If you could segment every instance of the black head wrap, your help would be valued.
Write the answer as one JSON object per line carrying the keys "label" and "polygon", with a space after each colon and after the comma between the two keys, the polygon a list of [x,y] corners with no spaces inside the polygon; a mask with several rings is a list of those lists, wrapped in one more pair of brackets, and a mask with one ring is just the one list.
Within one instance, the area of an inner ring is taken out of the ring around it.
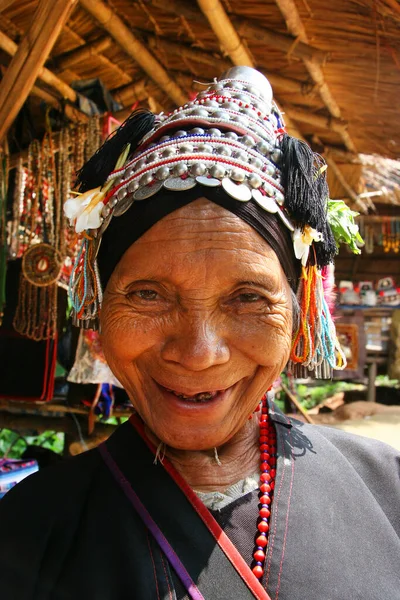
{"label": "black head wrap", "polygon": [[195,200],[204,197],[228,210],[239,217],[255,229],[266,241],[276,254],[292,289],[296,291],[300,272],[300,262],[295,258],[291,234],[276,215],[268,213],[253,202],[240,202],[230,197],[220,188],[208,188],[196,186],[190,190],[175,192],[164,189],[153,196],[141,202],[134,202],[130,208],[123,216],[112,218],[109,226],[103,235],[98,255],[98,263],[102,287],[105,288],[116,266],[130,246],[156,223],[164,217]]}

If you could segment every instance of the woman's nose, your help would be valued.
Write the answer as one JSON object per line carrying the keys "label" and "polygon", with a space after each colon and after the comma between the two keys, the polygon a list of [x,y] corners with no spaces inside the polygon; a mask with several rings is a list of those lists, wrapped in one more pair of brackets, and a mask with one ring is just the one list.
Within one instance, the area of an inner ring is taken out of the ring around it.
{"label": "woman's nose", "polygon": [[197,318],[189,322],[185,322],[179,330],[175,330],[167,339],[162,350],[162,358],[166,361],[178,363],[186,369],[192,371],[199,371],[204,370],[212,366],[225,363],[229,361],[230,355],[229,349],[227,344],[223,337],[219,334],[217,328],[207,318],[201,319]]}

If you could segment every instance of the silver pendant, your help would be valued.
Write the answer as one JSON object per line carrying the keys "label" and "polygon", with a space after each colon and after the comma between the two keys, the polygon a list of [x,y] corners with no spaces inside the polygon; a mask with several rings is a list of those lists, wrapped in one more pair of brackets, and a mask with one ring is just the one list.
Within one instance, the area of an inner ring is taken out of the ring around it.
{"label": "silver pendant", "polygon": [[275,200],[269,196],[263,195],[259,189],[253,189],[252,194],[254,201],[266,211],[272,214],[278,213],[279,208]]}
{"label": "silver pendant", "polygon": [[133,195],[132,194],[128,194],[124,199],[118,202],[114,209],[112,213],[112,215],[118,217],[122,215],[130,208],[134,201]]}
{"label": "silver pendant", "polygon": [[182,179],[179,177],[174,178],[170,178],[166,180],[163,184],[166,189],[173,191],[185,191],[191,189],[196,186],[197,182],[194,178],[188,177],[186,179]]}
{"label": "silver pendant", "polygon": [[163,181],[158,181],[148,185],[142,187],[135,191],[133,195],[133,199],[137,201],[141,201],[149,198],[158,192],[163,186]]}
{"label": "silver pendant", "polygon": [[207,187],[217,187],[221,185],[221,181],[218,179],[211,177],[209,178],[205,176],[197,176],[196,179],[197,183],[198,183]]}
{"label": "silver pendant", "polygon": [[252,196],[251,190],[247,185],[243,184],[237,184],[227,177],[222,180],[222,186],[227,194],[239,201],[246,202],[250,200]]}
{"label": "silver pendant", "polygon": [[294,232],[294,227],[292,224],[280,208],[277,213],[284,224],[291,232]]}

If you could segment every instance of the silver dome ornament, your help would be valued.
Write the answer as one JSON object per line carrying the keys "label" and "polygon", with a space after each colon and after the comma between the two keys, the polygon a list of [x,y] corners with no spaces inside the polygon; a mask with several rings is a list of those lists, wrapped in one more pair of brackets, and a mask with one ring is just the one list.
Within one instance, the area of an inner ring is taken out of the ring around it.
{"label": "silver dome ornament", "polygon": [[210,134],[214,137],[220,137],[222,136],[222,132],[217,128],[210,128],[208,131],[209,135]]}
{"label": "silver dome ornament", "polygon": [[232,155],[232,151],[230,147],[225,145],[221,145],[216,148],[217,155],[218,154],[224,156],[230,157]]}
{"label": "silver dome ornament", "polygon": [[196,127],[190,131],[190,134],[197,135],[203,135],[205,132],[204,128]]}
{"label": "silver dome ornament", "polygon": [[212,113],[212,117],[217,119],[224,120],[226,120],[225,121],[230,119],[230,116],[226,111],[222,110],[216,110],[216,111]]}
{"label": "silver dome ornament", "polygon": [[152,173],[148,172],[149,173],[145,173],[140,179],[140,185],[143,186],[150,184],[153,180],[154,179],[154,175]]}
{"label": "silver dome ornament", "polygon": [[110,215],[111,210],[110,206],[107,204],[105,205],[104,205],[101,211],[101,216],[104,218],[108,217],[109,213]]}
{"label": "silver dome ornament", "polygon": [[137,161],[134,166],[134,171],[136,172],[140,170],[144,167],[146,166],[146,159],[142,158]]}
{"label": "silver dome ornament", "polygon": [[226,176],[222,181],[222,186],[226,193],[236,200],[243,202],[247,202],[251,199],[252,195],[250,188],[245,184],[238,184],[233,181]]}
{"label": "silver dome ornament", "polygon": [[178,163],[173,169],[173,175],[179,177],[187,173],[188,172],[188,168],[186,164],[184,163]]}
{"label": "silver dome ornament", "polygon": [[240,138],[240,142],[246,146],[250,148],[253,148],[256,144],[256,142],[253,137],[247,134]]}
{"label": "silver dome ornament", "polygon": [[247,162],[248,158],[248,155],[246,151],[238,149],[233,152],[233,157],[239,160],[241,160],[245,162]]}
{"label": "silver dome ornament", "polygon": [[175,154],[176,154],[176,150],[174,146],[169,146],[171,147],[164,148],[161,153],[162,157],[165,158],[169,157]]}
{"label": "silver dome ornament", "polygon": [[236,103],[229,101],[225,101],[224,103],[223,101],[222,107],[227,110],[238,111],[239,109],[238,103],[237,105]]}
{"label": "silver dome ornament", "polygon": [[267,163],[265,167],[265,171],[270,177],[274,177],[276,172],[276,170],[275,166],[271,163]]}
{"label": "silver dome ornament", "polygon": [[255,167],[255,168],[259,169],[262,167],[263,163],[263,161],[258,157],[249,156],[249,163]]}
{"label": "silver dome ornament", "polygon": [[163,181],[157,181],[149,185],[147,185],[136,190],[133,195],[133,199],[136,201],[141,201],[149,198],[157,193],[163,186]]}
{"label": "silver dome ornament", "polygon": [[151,152],[148,156],[147,154],[146,160],[147,164],[151,163],[157,160],[159,156],[159,153],[157,152]]}
{"label": "silver dome ornament", "polygon": [[190,153],[194,151],[194,145],[188,142],[184,142],[186,143],[182,143],[179,147],[179,152],[184,153]]}
{"label": "silver dome ornament", "polygon": [[197,183],[195,179],[191,177],[188,177],[184,179],[177,177],[175,178],[170,178],[163,182],[164,187],[169,190],[174,191],[185,191],[191,189],[197,185]]}
{"label": "silver dome ornament", "polygon": [[224,137],[228,139],[230,139],[234,141],[237,141],[239,137],[235,132],[227,131],[229,132],[224,133]]}
{"label": "silver dome ornament", "polygon": [[252,188],[256,189],[260,187],[262,187],[261,186],[263,182],[261,178],[258,174],[254,173],[251,173],[248,178],[248,182]]}
{"label": "silver dome ornament", "polygon": [[213,152],[213,146],[210,144],[204,143],[202,142],[197,145],[197,152],[201,153],[205,153],[212,154]]}
{"label": "silver dome ornament", "polygon": [[165,142],[171,139],[172,138],[168,135],[164,135],[166,136],[162,136],[159,141],[161,143]]}
{"label": "silver dome ornament", "polygon": [[135,181],[131,181],[128,185],[127,187],[128,193],[132,194],[133,193],[137,190],[139,186],[139,182],[137,180]]}
{"label": "silver dome ornament", "polygon": [[250,67],[244,66],[236,66],[231,68],[221,76],[221,80],[228,79],[237,80],[241,83],[236,82],[232,87],[233,87],[239,90],[243,88],[243,82],[247,83],[247,89],[256,95],[261,97],[268,104],[272,104],[273,92],[270,84],[267,78],[260,72]]}
{"label": "silver dome ornament", "polygon": [[198,163],[195,163],[191,166],[190,171],[191,175],[195,176],[200,176],[205,174],[207,170],[207,168],[205,164],[200,162],[196,162]]}
{"label": "silver dome ornament", "polygon": [[239,124],[240,125],[247,128],[249,124],[248,118],[240,114],[237,114],[232,116],[232,121]]}
{"label": "silver dome ornament", "polygon": [[241,169],[234,167],[231,171],[230,178],[235,181],[239,182],[243,182],[245,180],[246,176],[246,172]]}
{"label": "silver dome ornament", "polygon": [[132,205],[134,201],[134,198],[132,194],[128,194],[125,199],[118,203],[115,207],[113,212],[113,216],[118,217],[123,215]]}
{"label": "silver dome ornament", "polygon": [[257,149],[261,154],[265,155],[270,153],[271,151],[271,146],[266,141],[262,140],[257,144]]}
{"label": "silver dome ornament", "polygon": [[221,181],[218,179],[212,177],[202,176],[197,176],[196,179],[197,183],[207,187],[217,187],[221,186]]}
{"label": "silver dome ornament", "polygon": [[272,214],[278,213],[279,208],[275,200],[269,196],[265,195],[258,189],[252,189],[252,196],[256,203],[260,206],[266,211]]}
{"label": "silver dome ornament", "polygon": [[210,108],[217,108],[219,107],[219,103],[215,100],[206,99],[204,103],[204,106],[206,106]]}
{"label": "silver dome ornament", "polygon": [[112,208],[114,208],[116,205],[118,201],[117,197],[114,195],[108,202],[109,206]]}
{"label": "silver dome ornament", "polygon": [[187,136],[187,132],[184,130],[179,130],[173,134],[172,137],[175,138],[185,137]]}
{"label": "silver dome ornament", "polygon": [[280,162],[282,153],[280,149],[279,148],[275,148],[272,153],[271,155],[271,159],[277,164]]}
{"label": "silver dome ornament", "polygon": [[122,200],[126,197],[127,193],[127,191],[126,187],[119,189],[116,195],[117,199],[118,202]]}
{"label": "silver dome ornament", "polygon": [[220,164],[217,164],[210,168],[210,175],[214,178],[221,179],[225,176],[226,172],[226,170],[224,166]]}
{"label": "silver dome ornament", "polygon": [[156,179],[163,181],[164,180],[168,178],[170,174],[170,170],[169,167],[165,166],[161,166],[156,172],[155,175]]}
{"label": "silver dome ornament", "polygon": [[192,110],[190,114],[194,116],[203,117],[208,117],[209,115],[208,111],[204,108],[200,108],[200,107]]}

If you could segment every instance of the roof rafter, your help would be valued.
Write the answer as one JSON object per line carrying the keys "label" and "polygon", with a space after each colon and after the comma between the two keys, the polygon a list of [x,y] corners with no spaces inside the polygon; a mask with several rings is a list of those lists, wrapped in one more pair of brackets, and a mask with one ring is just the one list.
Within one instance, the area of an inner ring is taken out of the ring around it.
{"label": "roof rafter", "polygon": [[66,22],[73,7],[77,0],[40,0],[30,27],[20,44],[12,59],[0,84],[0,140],[2,139],[30,93],[37,77],[40,72],[54,45],[63,26]]}
{"label": "roof rafter", "polygon": [[81,5],[112,38],[120,45],[123,50],[137,62],[140,66],[156,83],[162,89],[163,89],[174,102],[179,105],[185,103],[187,99],[186,95],[176,83],[169,77],[167,72],[142,43],[132,32],[112,9],[101,0],[80,0]]}
{"label": "roof rafter", "polygon": [[[217,38],[235,65],[254,67],[253,59],[248,50],[239,37],[233,25],[219,0],[198,0],[198,4],[206,17]],[[293,134],[300,138],[304,137],[291,120],[290,115],[286,111],[285,116],[286,126]]]}
{"label": "roof rafter", "polygon": [[[342,118],[340,108],[333,97],[324,77],[321,67],[312,60],[303,57],[303,62],[311,77],[318,87],[318,90],[322,100],[332,116],[338,119]],[[308,39],[306,31],[302,22],[294,0],[275,0],[276,3],[284,18],[290,33],[302,42],[307,43]],[[357,149],[345,127],[339,132],[347,149],[356,153]]]}

